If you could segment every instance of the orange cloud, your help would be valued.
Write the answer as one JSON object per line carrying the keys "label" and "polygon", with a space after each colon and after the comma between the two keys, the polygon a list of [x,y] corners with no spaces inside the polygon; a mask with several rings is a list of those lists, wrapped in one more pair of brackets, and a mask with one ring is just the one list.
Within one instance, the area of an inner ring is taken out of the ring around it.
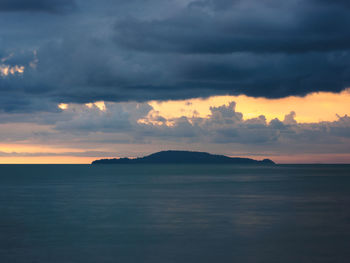
{"label": "orange cloud", "polygon": [[58,108],[62,109],[60,110],[64,110],[68,109],[69,105],[64,103],[60,103],[58,106]]}
{"label": "orange cloud", "polygon": [[[298,123],[313,123],[323,121],[334,121],[338,120],[337,115],[343,116],[350,113],[350,89],[337,94],[323,92],[310,94],[304,97],[290,97],[279,99],[254,98],[245,96],[217,96],[206,99],[194,99],[178,101],[166,101],[164,102],[152,101],[148,103],[154,108],[149,114],[149,118],[137,120],[140,123],[148,124],[148,123],[171,126],[174,118],[178,118],[182,116],[207,118],[211,113],[210,108],[228,104],[234,100],[236,103],[236,111],[242,113],[245,120],[264,115],[268,121],[278,117],[282,121],[286,115],[293,111],[297,114],[295,118]],[[24,140],[20,143],[12,144],[7,143],[0,144],[0,152],[5,153],[0,159],[0,163],[89,163],[97,157],[64,156],[68,153],[78,153],[83,150],[67,147],[61,147],[45,145],[30,145],[31,141]],[[280,163],[323,162],[337,162],[350,163],[350,155],[346,154],[327,154],[321,155],[316,153],[304,155],[300,154],[290,155],[280,155],[275,150],[268,157]],[[45,126],[39,125],[35,125],[15,124],[17,130],[39,131]],[[14,153],[54,153],[61,156],[6,156],[7,153]],[[108,147],[112,147],[109,152],[117,148],[123,154],[133,148],[133,143],[124,145],[123,150],[118,146],[104,145],[98,150],[105,151]],[[93,108],[104,112],[108,106],[102,101],[79,106]],[[141,150],[142,146],[137,146],[135,152],[138,153],[146,151],[156,152],[158,145],[151,145],[144,144],[145,149]],[[2,131],[7,131],[8,134],[12,134],[14,126],[7,124],[1,124]],[[57,105],[60,109],[64,110],[74,105],[62,104]]]}
{"label": "orange cloud", "polygon": [[268,121],[278,117],[282,121],[284,116],[292,111],[296,113],[296,120],[300,123],[308,123],[324,121],[334,121],[338,119],[337,115],[342,116],[346,114],[350,114],[350,89],[337,94],[326,92],[313,93],[303,97],[297,97],[293,96],[280,99],[272,99],[248,97],[244,95],[236,96],[217,96],[206,99],[194,99],[178,101],[169,101],[161,102],[153,101],[149,104],[155,109],[151,114],[158,111],[158,115],[167,119],[176,118],[183,116],[190,117],[196,116],[201,117],[207,117],[210,113],[210,107],[217,107],[224,104],[227,105],[232,101],[236,101],[236,111],[243,113],[244,119],[255,118],[263,114]]}
{"label": "orange cloud", "polygon": [[104,101],[96,101],[98,102],[91,103],[87,103],[84,105],[91,109],[92,108],[95,106],[96,107],[101,111],[106,111],[106,106]]}
{"label": "orange cloud", "polygon": [[23,66],[17,66],[19,65],[12,66],[4,64],[1,64],[0,67],[0,76],[5,77],[9,75],[15,75],[16,73],[21,74],[23,74],[25,67]]}

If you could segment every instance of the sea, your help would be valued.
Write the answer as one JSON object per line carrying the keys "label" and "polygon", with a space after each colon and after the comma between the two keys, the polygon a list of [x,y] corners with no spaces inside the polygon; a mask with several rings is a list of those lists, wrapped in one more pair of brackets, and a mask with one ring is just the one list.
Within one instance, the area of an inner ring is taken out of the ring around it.
{"label": "sea", "polygon": [[189,262],[242,263],[276,263],[350,262],[350,165],[286,165],[264,166],[204,165],[0,165],[0,263],[89,263],[120,262],[185,263]]}

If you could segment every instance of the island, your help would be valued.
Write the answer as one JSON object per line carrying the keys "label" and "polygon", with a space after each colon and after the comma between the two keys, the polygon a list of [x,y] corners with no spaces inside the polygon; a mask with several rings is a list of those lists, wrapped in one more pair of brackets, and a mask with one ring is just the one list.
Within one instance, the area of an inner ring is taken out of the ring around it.
{"label": "island", "polygon": [[96,160],[92,162],[93,165],[98,164],[226,164],[249,165],[276,165],[273,161],[269,159],[260,160],[256,160],[248,158],[232,157],[221,155],[216,155],[204,152],[184,151],[180,151],[170,150],[168,151],[163,151],[151,154],[147,156],[136,158],[124,158],[104,159]]}

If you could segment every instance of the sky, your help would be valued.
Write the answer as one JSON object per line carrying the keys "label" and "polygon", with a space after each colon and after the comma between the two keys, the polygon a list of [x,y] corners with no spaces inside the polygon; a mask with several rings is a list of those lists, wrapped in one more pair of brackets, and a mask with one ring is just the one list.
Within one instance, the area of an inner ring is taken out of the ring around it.
{"label": "sky", "polygon": [[101,0],[0,0],[0,163],[88,163],[95,159],[109,157],[136,157],[167,149],[200,151],[258,159],[269,158],[279,163],[350,163],[350,2],[344,0]]}

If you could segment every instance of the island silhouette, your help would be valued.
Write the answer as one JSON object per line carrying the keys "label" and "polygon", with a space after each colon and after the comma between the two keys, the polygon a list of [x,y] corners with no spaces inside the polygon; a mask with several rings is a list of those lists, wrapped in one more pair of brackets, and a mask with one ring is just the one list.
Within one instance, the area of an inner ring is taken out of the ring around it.
{"label": "island silhouette", "polygon": [[170,151],[163,151],[154,153],[147,156],[135,158],[125,158],[103,159],[93,161],[92,164],[228,164],[251,165],[273,165],[275,164],[272,160],[268,159],[260,160],[256,160],[248,158],[232,157],[227,157],[229,156],[211,154],[206,152],[182,151],[168,150]]}

